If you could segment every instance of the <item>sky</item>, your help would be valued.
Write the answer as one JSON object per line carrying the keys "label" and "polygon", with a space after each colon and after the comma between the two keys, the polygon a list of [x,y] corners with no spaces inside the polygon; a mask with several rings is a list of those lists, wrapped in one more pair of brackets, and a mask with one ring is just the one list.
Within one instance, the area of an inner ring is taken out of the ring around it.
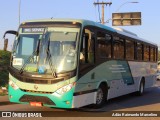
{"label": "sky", "polygon": [[[94,2],[97,2],[97,0],[21,0],[20,18],[20,21],[23,22],[27,20],[37,19],[54,18],[66,18],[85,19],[94,21],[99,22],[99,20],[98,7],[93,5]],[[159,4],[160,6],[160,0],[151,0],[153,1],[147,0],[103,0],[104,2],[112,2],[112,6],[106,6],[105,9],[105,21],[106,21],[112,17],[112,13],[117,12],[141,12],[142,16],[142,25],[138,26],[119,26],[119,27],[130,31],[135,33],[140,37],[153,42],[159,45],[160,46],[160,13],[159,14],[160,9]],[[3,49],[3,34],[8,30],[17,30],[19,25],[19,2],[20,0],[1,0],[0,5],[0,49]],[[8,50],[11,50],[12,45],[14,40],[14,36],[12,35],[8,35],[6,36],[9,40]],[[106,25],[112,27],[112,21],[108,21],[110,22],[105,24]],[[135,1],[140,3],[129,3],[131,2],[135,2]],[[98,0],[101,2],[102,0]]]}

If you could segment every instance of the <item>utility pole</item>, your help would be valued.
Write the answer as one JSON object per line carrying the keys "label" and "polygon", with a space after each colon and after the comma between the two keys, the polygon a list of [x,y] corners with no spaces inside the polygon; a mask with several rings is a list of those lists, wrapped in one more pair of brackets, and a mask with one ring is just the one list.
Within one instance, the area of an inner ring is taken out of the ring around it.
{"label": "utility pole", "polygon": [[111,2],[105,2],[101,1],[103,2],[94,2],[94,5],[102,5],[102,22],[100,23],[105,24],[105,21],[104,23],[105,20],[104,15],[105,13],[104,8],[105,4],[106,6],[109,5],[109,6],[113,3]]}
{"label": "utility pole", "polygon": [[7,51],[8,43],[8,39],[5,39],[4,42],[4,49],[2,50]]}

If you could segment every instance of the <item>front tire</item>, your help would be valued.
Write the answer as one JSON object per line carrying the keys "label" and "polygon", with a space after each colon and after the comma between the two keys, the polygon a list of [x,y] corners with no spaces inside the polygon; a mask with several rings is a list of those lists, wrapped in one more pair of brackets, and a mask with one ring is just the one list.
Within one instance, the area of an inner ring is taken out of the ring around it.
{"label": "front tire", "polygon": [[106,101],[107,96],[106,92],[107,94],[107,89],[105,88],[106,87],[101,85],[98,89],[97,91],[96,102],[94,105],[95,108],[100,108],[104,105]]}

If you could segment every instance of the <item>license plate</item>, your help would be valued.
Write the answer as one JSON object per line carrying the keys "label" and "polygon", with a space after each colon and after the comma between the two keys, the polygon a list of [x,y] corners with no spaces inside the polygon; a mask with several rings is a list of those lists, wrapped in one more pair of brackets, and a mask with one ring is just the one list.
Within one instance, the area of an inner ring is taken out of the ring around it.
{"label": "license plate", "polygon": [[30,102],[30,105],[33,106],[41,107],[42,105],[42,103],[40,102]]}

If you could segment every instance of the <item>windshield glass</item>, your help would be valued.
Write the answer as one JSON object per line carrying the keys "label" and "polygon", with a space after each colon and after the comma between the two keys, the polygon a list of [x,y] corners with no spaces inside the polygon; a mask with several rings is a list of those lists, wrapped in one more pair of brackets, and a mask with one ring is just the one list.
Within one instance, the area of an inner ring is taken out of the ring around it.
{"label": "windshield glass", "polygon": [[[12,66],[17,69],[20,70],[20,73],[23,73],[23,71],[28,72],[33,72],[43,74],[48,73],[50,74],[70,71],[75,69],[76,68],[77,60],[77,47],[79,32],[80,28],[54,27],[49,27],[51,28],[46,28],[45,32],[40,34],[27,33],[25,34],[19,34],[19,36],[14,45]],[[38,72],[41,71],[41,68],[43,68],[44,72]]]}
{"label": "windshield glass", "polygon": [[40,56],[39,67],[43,67],[45,69],[46,73],[51,73],[53,72],[52,69],[57,73],[69,71],[73,70],[76,68],[77,60],[77,41],[79,32],[79,28],[50,28],[52,29],[48,29],[48,31],[43,39],[42,46],[42,48],[40,52]]}
{"label": "windshield glass", "polygon": [[[19,70],[24,66],[24,64],[28,63],[26,62],[29,61],[27,62],[31,65],[29,66],[35,66],[35,64],[37,61],[37,57],[33,55],[33,56],[34,57],[29,59],[30,55],[31,57],[32,55],[36,49],[38,44],[38,42],[40,38],[43,35],[39,34],[20,34],[18,40],[15,41],[17,41],[14,47],[15,47],[15,50],[13,52],[13,61],[12,63],[13,67],[14,67]],[[28,64],[25,69],[27,70],[27,68]],[[32,67],[34,68],[36,67]]]}

